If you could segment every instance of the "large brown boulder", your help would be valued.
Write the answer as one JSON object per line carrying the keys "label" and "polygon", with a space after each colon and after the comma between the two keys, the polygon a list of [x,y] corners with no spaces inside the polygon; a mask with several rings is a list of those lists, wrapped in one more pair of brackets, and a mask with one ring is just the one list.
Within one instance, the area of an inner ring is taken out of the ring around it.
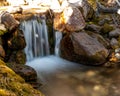
{"label": "large brown boulder", "polygon": [[99,36],[92,34],[92,35],[85,32],[77,32],[79,33],[74,32],[70,35],[68,35],[63,38],[61,42],[61,47],[60,49],[61,53],[61,57],[65,58],[65,59],[79,63],[81,63],[91,65],[96,65],[103,64],[106,60],[107,57],[109,53],[107,49],[108,48],[105,48],[104,44],[101,42],[99,42],[103,40],[98,40],[101,38],[96,38]]}

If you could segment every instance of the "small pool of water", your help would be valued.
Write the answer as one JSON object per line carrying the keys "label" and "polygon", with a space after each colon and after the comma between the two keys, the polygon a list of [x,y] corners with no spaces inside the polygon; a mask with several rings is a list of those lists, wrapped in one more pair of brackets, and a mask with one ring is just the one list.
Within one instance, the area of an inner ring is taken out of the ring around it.
{"label": "small pool of water", "polygon": [[71,62],[55,56],[48,56],[41,58],[37,58],[29,62],[26,64],[32,67],[36,70],[38,76],[38,80],[40,83],[41,81],[43,85],[39,88],[45,95],[46,96],[120,96],[120,72],[119,68],[109,68],[85,66]]}

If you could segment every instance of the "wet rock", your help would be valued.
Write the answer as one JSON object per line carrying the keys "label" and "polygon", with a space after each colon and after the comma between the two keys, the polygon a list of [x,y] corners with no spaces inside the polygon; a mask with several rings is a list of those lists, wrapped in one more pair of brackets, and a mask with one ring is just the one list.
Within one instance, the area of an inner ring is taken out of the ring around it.
{"label": "wet rock", "polygon": [[115,28],[117,29],[111,31],[110,33],[109,31],[109,36],[112,37],[116,37],[120,36],[120,29],[119,28]]}
{"label": "wet rock", "polygon": [[0,59],[4,60],[5,56],[5,51],[2,46],[1,44],[0,47]]}
{"label": "wet rock", "polygon": [[111,21],[110,17],[101,16],[100,18],[99,16],[100,19],[98,23],[99,26],[103,26],[105,23],[109,23]]}
{"label": "wet rock", "polygon": [[26,55],[24,51],[22,50],[18,51],[17,52],[16,57],[15,61],[17,62],[15,63],[24,64],[26,63]]}
{"label": "wet rock", "polygon": [[63,15],[65,26],[68,31],[73,32],[78,31],[84,28],[86,24],[81,12],[80,12],[78,8],[69,6],[65,8],[63,12]]}
{"label": "wet rock", "polygon": [[12,15],[10,15],[10,13],[6,11],[3,11],[0,13],[1,17],[1,23],[5,25],[5,28],[9,30],[10,31],[14,30],[18,27],[19,23],[20,22],[16,21]]}
{"label": "wet rock", "polygon": [[105,38],[101,35],[96,33],[94,33],[90,31],[86,31],[87,33],[88,34],[93,38],[98,41],[102,44],[103,44],[104,47],[109,49],[111,47],[110,44],[109,39]]}
{"label": "wet rock", "polygon": [[40,91],[36,90],[29,84],[25,82],[25,80],[15,73],[13,70],[6,66],[6,65],[1,59],[0,61],[0,96],[23,96],[21,95],[26,96],[44,96]]}
{"label": "wet rock", "polygon": [[8,44],[8,48],[12,49],[13,50],[20,50],[25,48],[26,44],[24,36],[22,32],[23,31],[17,30],[16,30],[14,34],[13,32],[13,36],[9,38],[7,42]]}
{"label": "wet rock", "polygon": [[83,12],[82,13],[86,21],[93,19],[95,15],[95,12],[92,6],[90,6],[94,4],[90,4],[89,1],[90,0],[82,0],[82,2],[80,6],[82,8]]}
{"label": "wet rock", "polygon": [[116,40],[118,39],[112,38],[110,42],[112,48],[115,49],[119,47],[119,42]]}
{"label": "wet rock", "polygon": [[111,32],[113,29],[114,31],[114,26],[111,25],[107,23],[105,23],[102,28],[101,30],[102,31],[100,32],[105,34]]}
{"label": "wet rock", "polygon": [[85,21],[83,17],[81,12],[80,12],[78,8],[71,6],[67,6],[69,7],[64,7],[66,8],[62,11],[64,12],[58,13],[59,14],[55,15],[54,22],[54,29],[59,30],[57,31],[62,31],[66,29],[69,33],[69,30],[71,32],[78,31],[84,28],[86,24],[85,25]]}
{"label": "wet rock", "polygon": [[89,35],[85,32],[81,32],[75,33],[76,32],[72,33],[69,37],[69,35],[64,37],[61,42],[61,49],[60,47],[61,53],[61,57],[65,58],[65,59],[79,63],[81,63],[91,65],[97,65],[101,64],[105,62],[107,57],[109,53],[108,51],[102,43],[94,37],[92,37],[89,33]]}
{"label": "wet rock", "polygon": [[67,5],[75,6],[76,7],[81,11],[83,16],[84,16],[85,20],[88,20],[94,17],[94,12],[95,14],[94,10],[91,5],[93,4],[90,5],[88,2],[90,1],[86,0],[61,0],[62,2],[61,1],[62,5],[60,6],[65,7]]}
{"label": "wet rock", "polygon": [[90,31],[100,33],[101,27],[97,25],[93,24],[90,24],[86,25],[85,29]]}
{"label": "wet rock", "polygon": [[[26,54],[21,50],[17,51],[14,51],[9,54],[6,54],[10,56],[6,57],[8,60],[6,61],[10,62],[14,62],[18,64],[25,64],[26,60]],[[9,49],[9,51],[10,51],[10,50]]]}
{"label": "wet rock", "polygon": [[10,64],[6,64],[14,71],[16,71],[14,72],[18,74],[23,78],[24,78],[26,82],[36,81],[37,80],[37,76],[36,72],[32,67],[25,65],[12,63],[8,63]]}

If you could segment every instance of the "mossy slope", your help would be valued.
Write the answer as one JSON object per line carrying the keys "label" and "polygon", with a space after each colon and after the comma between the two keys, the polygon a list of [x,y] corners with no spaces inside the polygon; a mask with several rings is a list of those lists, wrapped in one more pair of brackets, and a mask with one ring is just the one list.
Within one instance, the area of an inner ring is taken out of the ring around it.
{"label": "mossy slope", "polygon": [[13,71],[5,65],[5,64],[1,59],[0,61],[0,96],[44,96],[40,91],[36,90],[30,85],[26,83],[25,83],[24,79],[23,79]]}

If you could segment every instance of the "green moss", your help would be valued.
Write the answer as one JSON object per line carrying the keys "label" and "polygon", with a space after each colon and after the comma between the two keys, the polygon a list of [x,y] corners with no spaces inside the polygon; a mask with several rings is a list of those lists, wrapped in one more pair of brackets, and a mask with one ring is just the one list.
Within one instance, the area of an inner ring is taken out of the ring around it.
{"label": "green moss", "polygon": [[5,89],[0,89],[0,96],[16,96],[18,95],[14,94],[15,93]]}
{"label": "green moss", "polygon": [[92,6],[95,11],[96,8],[96,0],[88,0],[88,3]]}
{"label": "green moss", "polygon": [[106,34],[107,33],[113,30],[114,28],[114,27],[106,23],[103,25],[103,27],[101,31],[101,32]]}
{"label": "green moss", "polygon": [[[94,62],[97,64],[103,64],[101,63],[105,62],[105,57],[106,59],[105,55],[102,55],[106,52],[101,51],[100,52],[96,52],[96,54],[94,54],[94,55],[90,57],[93,63]],[[104,56],[104,57],[103,58],[103,56]]]}
{"label": "green moss", "polygon": [[5,34],[5,33],[9,31],[6,29],[4,24],[0,24],[0,36]]}
{"label": "green moss", "polygon": [[0,36],[3,35],[9,31],[5,30],[7,31],[0,30]]}
{"label": "green moss", "polygon": [[44,96],[40,91],[33,89],[34,88],[30,85],[26,83],[25,82],[23,78],[22,78],[14,72],[14,71],[7,67],[5,63],[1,60],[0,61],[0,96]]}

